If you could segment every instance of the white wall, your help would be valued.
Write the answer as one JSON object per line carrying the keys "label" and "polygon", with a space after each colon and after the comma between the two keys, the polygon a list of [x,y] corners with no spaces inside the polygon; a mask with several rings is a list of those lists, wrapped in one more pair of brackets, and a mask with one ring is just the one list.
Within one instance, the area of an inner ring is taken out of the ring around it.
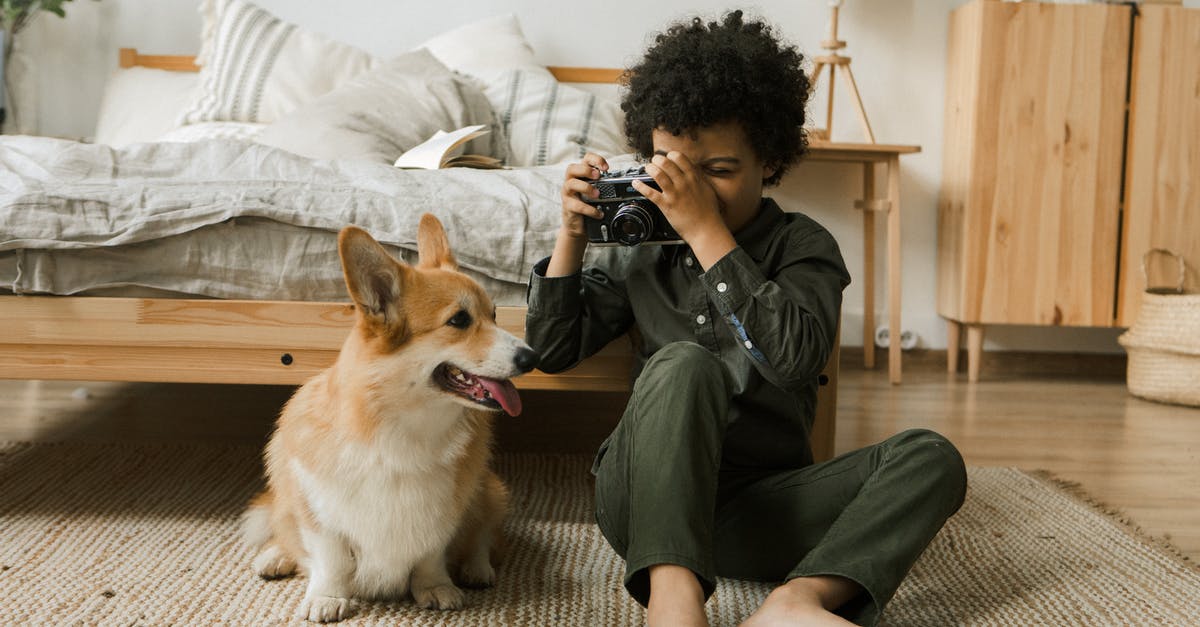
{"label": "white wall", "polygon": [[[945,47],[948,12],[964,0],[848,0],[841,10],[839,36],[850,44],[847,50],[872,127],[879,143],[921,144],[922,152],[902,159],[903,263],[903,326],[919,333],[923,347],[945,348],[945,326],[936,313],[936,206],[941,167]],[[402,52],[431,36],[469,20],[515,11],[541,62],[548,64],[621,67],[635,60],[656,31],[677,18],[697,14],[713,18],[732,5],[711,0],[616,1],[593,5],[526,0],[426,2],[365,0],[257,0],[259,4],[292,22],[383,56]],[[116,48],[129,46],[148,54],[190,54],[198,51],[200,23],[195,0],[80,0],[66,5],[66,20],[47,14],[27,32],[22,44],[36,56],[38,130],[41,134],[84,137],[92,134],[104,80],[116,66]],[[786,206],[800,207],[826,225],[838,239],[853,277],[862,275],[861,217],[849,204],[861,189],[859,166],[811,163],[804,166],[773,194]],[[1121,352],[1115,340],[1120,330],[998,327],[988,329],[987,350],[1027,350]],[[742,5],[747,12],[765,17],[809,56],[817,55],[828,28],[828,7],[824,0],[775,0]],[[844,344],[861,345],[862,287],[858,282],[848,289],[844,307]],[[847,94],[840,85],[835,96],[834,139],[862,140]],[[878,249],[877,321],[886,321],[884,253]],[[882,247],[884,230],[880,219],[876,237]],[[813,104],[813,114],[820,121],[824,107]],[[824,81],[813,103],[823,102]]]}

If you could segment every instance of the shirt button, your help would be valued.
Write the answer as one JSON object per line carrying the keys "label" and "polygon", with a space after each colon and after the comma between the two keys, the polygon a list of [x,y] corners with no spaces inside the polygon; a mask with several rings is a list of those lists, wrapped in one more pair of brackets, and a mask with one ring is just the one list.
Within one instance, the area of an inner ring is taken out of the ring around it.
{"label": "shirt button", "polygon": [[752,349],[753,347],[753,343],[749,340],[745,340],[744,344],[747,349]]}
{"label": "shirt button", "polygon": [[707,318],[703,314],[696,316],[696,320],[697,324],[703,325],[706,322]]}
{"label": "shirt button", "polygon": [[690,257],[685,257],[684,262],[686,266],[690,268],[694,265],[694,260]]}
{"label": "shirt button", "polygon": [[723,293],[727,291],[728,287],[726,283],[724,282],[719,282],[716,287],[717,291]]}

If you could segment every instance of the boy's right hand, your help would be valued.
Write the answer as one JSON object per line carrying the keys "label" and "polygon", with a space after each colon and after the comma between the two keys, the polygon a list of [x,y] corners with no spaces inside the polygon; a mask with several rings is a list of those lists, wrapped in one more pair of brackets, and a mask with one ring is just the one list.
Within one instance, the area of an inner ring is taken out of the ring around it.
{"label": "boy's right hand", "polygon": [[566,170],[565,179],[562,189],[562,234],[577,240],[585,241],[587,236],[583,217],[602,218],[603,214],[598,208],[583,201],[580,196],[596,198],[599,192],[589,181],[599,178],[602,172],[607,172],[609,168],[607,161],[602,157],[593,153],[587,153],[583,158],[582,162],[569,165]]}

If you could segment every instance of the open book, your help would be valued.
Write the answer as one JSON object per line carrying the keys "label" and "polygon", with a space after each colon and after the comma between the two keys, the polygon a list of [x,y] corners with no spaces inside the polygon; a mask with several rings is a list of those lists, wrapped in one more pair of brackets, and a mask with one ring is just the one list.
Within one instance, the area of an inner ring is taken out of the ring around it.
{"label": "open book", "polygon": [[490,156],[471,154],[462,154],[463,146],[468,142],[491,131],[485,124],[464,127],[448,133],[440,130],[427,140],[407,151],[395,161],[394,166],[400,168],[433,169],[456,167],[465,167],[485,169],[497,169],[503,167],[500,160]]}

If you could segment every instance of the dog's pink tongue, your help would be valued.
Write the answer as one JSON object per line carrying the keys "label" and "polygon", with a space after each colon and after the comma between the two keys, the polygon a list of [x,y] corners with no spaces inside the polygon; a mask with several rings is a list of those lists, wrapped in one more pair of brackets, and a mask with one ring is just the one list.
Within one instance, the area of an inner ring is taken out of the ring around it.
{"label": "dog's pink tongue", "polygon": [[517,391],[513,383],[509,380],[499,380],[479,377],[480,382],[488,390],[491,395],[509,415],[516,416],[520,414],[522,410],[521,400]]}

